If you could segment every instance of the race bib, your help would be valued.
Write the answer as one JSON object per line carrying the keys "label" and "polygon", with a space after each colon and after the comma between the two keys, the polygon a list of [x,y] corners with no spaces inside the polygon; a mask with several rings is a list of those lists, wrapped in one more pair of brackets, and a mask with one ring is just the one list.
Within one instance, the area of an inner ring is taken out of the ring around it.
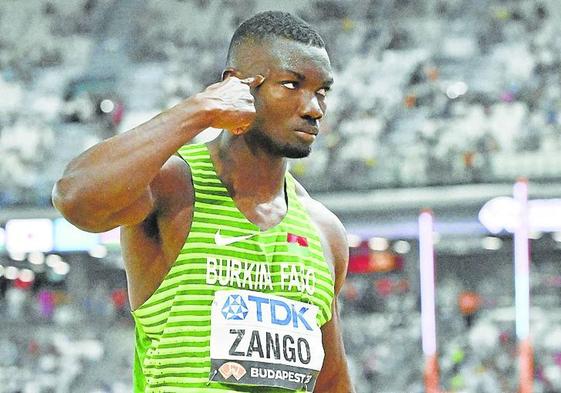
{"label": "race bib", "polygon": [[321,331],[316,320],[317,306],[273,295],[243,290],[217,291],[212,305],[210,354],[211,360],[211,369],[210,380],[230,384],[276,387],[312,392],[318,375],[323,363],[324,354]]}

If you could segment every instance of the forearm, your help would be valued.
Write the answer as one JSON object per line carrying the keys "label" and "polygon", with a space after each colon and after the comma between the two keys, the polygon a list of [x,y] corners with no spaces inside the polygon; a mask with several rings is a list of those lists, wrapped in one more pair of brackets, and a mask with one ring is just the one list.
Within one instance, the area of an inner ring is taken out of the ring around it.
{"label": "forearm", "polygon": [[61,179],[57,182],[53,191],[53,203],[69,220],[93,230],[97,229],[93,223],[103,223],[107,218],[132,205],[138,205],[139,215],[145,210],[149,209],[152,202],[149,186],[164,164],[181,146],[191,140],[199,133],[208,126],[207,111],[203,104],[196,97],[186,101],[131,130],[102,142],[88,150],[73,160],[67,167]]}

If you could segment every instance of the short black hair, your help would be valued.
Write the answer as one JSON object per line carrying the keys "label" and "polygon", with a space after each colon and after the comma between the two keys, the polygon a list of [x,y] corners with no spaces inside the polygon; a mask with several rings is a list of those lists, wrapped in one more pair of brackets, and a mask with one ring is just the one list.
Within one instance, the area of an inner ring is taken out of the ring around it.
{"label": "short black hair", "polygon": [[302,19],[287,12],[277,11],[265,11],[255,15],[243,22],[236,30],[233,35],[229,46],[227,59],[229,63],[234,50],[239,44],[248,39],[259,40],[263,40],[280,37],[321,48],[325,48],[325,44],[319,33],[310,25]]}

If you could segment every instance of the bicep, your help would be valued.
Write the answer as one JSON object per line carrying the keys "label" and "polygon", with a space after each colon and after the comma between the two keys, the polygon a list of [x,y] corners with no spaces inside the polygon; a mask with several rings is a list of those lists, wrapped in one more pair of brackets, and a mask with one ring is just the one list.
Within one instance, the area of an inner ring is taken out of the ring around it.
{"label": "bicep", "polygon": [[318,229],[325,257],[332,270],[334,278],[334,288],[336,296],[340,291],[346,278],[349,255],[349,247],[346,232],[340,220],[330,211],[320,203],[308,197],[304,199],[311,217]]}
{"label": "bicep", "polygon": [[349,248],[346,233],[341,222],[337,219],[332,228],[333,232],[330,243],[333,256],[334,256],[335,282],[335,293],[338,294],[342,288],[346,279],[349,257]]}
{"label": "bicep", "polygon": [[150,215],[154,208],[155,202],[154,196],[150,187],[147,187],[143,193],[134,201],[125,208],[112,214],[108,218],[105,224],[108,230],[120,226],[128,226],[137,224],[143,222]]}
{"label": "bicep", "polygon": [[110,219],[114,226],[132,226],[144,223],[150,221],[153,216],[159,216],[174,210],[182,201],[184,195],[189,194],[187,189],[190,185],[190,173],[189,168],[186,163],[177,157],[172,156],[162,167],[157,175],[137,200],[132,203],[124,209],[118,212],[114,213]]}

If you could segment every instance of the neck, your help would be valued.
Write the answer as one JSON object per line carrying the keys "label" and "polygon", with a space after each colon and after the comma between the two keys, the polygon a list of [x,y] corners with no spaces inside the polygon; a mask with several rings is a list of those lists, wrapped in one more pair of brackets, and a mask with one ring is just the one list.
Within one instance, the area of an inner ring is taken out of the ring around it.
{"label": "neck", "polygon": [[257,203],[270,201],[283,192],[284,188],[284,178],[287,166],[286,158],[274,156],[264,150],[248,146],[243,137],[239,136],[233,136],[225,130],[221,135],[210,144],[210,151],[219,177],[229,190],[232,196],[238,199],[250,198]]}

